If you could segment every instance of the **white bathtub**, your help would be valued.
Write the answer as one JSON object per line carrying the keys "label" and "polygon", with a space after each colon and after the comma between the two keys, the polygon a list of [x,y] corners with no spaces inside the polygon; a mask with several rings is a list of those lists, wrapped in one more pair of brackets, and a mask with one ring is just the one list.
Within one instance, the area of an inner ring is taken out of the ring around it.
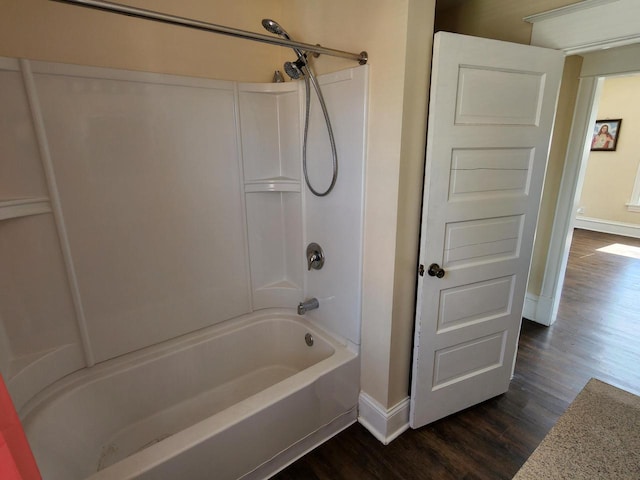
{"label": "white bathtub", "polygon": [[[44,480],[171,479],[210,480],[267,478],[315,446],[355,421],[359,379],[359,362],[355,350],[317,329],[305,319],[286,311],[273,310],[251,315],[75,373],[47,389],[27,405],[23,411],[25,429]],[[306,333],[313,335],[313,346],[306,346]]]}

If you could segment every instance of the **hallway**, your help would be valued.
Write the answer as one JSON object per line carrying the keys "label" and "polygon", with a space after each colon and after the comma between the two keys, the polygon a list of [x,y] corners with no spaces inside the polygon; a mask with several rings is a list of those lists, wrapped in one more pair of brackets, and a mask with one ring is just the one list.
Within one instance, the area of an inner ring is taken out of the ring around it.
{"label": "hallway", "polygon": [[274,477],[278,480],[357,480],[480,479],[511,479],[591,377],[595,377],[640,395],[640,263],[640,259],[597,250],[615,244],[627,244],[626,255],[640,253],[640,240],[575,229],[558,317],[554,326],[547,327],[525,320],[522,329],[514,378],[507,393],[417,430],[409,430],[387,446],[383,446],[359,424],[350,427]]}

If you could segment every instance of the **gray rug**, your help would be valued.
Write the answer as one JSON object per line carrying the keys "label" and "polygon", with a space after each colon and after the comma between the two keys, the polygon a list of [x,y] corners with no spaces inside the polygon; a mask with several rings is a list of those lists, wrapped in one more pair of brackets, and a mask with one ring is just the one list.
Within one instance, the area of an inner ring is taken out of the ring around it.
{"label": "gray rug", "polygon": [[513,480],[572,479],[640,479],[640,397],[595,379],[591,379],[551,430],[531,456],[515,476]]}

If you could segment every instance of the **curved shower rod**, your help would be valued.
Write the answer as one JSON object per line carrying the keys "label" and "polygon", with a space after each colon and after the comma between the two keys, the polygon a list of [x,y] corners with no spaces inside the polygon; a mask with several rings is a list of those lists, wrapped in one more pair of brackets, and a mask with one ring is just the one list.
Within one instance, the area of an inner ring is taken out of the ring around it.
{"label": "curved shower rod", "polygon": [[299,42],[229,27],[171,15],[149,10],[119,4],[102,0],[51,0],[61,3],[71,4],[124,15],[139,18],[221,34],[241,38],[287,47],[294,48],[309,52],[351,59],[357,61],[362,65],[366,64],[368,60],[367,52],[363,51],[358,54]]}

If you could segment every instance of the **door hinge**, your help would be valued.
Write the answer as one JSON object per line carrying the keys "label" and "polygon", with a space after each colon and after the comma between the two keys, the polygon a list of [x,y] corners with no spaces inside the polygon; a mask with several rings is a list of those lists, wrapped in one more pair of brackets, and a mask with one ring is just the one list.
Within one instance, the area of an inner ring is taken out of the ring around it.
{"label": "door hinge", "polygon": [[420,276],[424,276],[425,268],[423,264],[420,264],[419,267],[419,274]]}

